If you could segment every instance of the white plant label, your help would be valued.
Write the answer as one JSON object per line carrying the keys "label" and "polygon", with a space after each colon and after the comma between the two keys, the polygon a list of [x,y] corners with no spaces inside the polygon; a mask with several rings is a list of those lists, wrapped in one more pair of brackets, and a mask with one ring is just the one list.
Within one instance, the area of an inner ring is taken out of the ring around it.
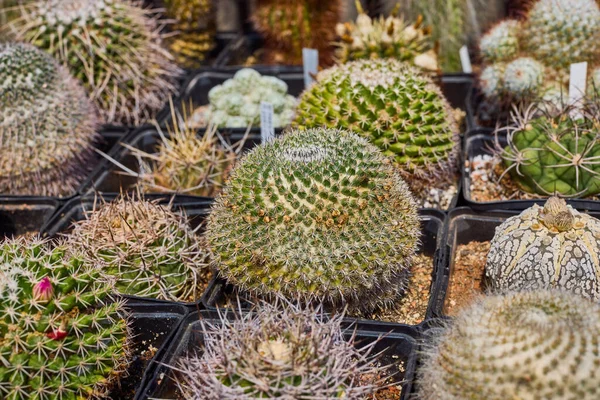
{"label": "white plant label", "polygon": [[266,143],[274,139],[275,133],[273,123],[273,118],[274,112],[272,104],[267,102],[261,102],[260,109],[261,135],[261,139],[262,143]]}
{"label": "white plant label", "polygon": [[472,67],[471,61],[468,49],[466,45],[465,45],[460,48],[459,53],[460,58],[462,67],[464,73],[469,73],[469,74],[473,72]]}
{"label": "white plant label", "polygon": [[315,49],[303,48],[302,52],[303,62],[303,66],[305,89],[314,81],[314,77],[318,73],[319,57],[319,52]]}
{"label": "white plant label", "polygon": [[574,106],[572,117],[576,118],[581,116],[579,108],[581,99],[585,96],[587,85],[587,62],[583,62],[579,63],[574,63],[570,65],[569,95],[569,104]]}

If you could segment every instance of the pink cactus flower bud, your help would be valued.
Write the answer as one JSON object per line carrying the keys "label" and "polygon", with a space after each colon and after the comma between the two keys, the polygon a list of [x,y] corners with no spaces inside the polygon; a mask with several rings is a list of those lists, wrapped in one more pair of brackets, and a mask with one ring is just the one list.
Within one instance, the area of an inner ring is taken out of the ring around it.
{"label": "pink cactus flower bud", "polygon": [[52,298],[54,293],[54,289],[52,283],[48,277],[44,277],[41,281],[34,285],[33,290],[33,298],[40,302],[45,303],[49,302]]}
{"label": "pink cactus flower bud", "polygon": [[66,323],[62,322],[58,329],[53,329],[49,332],[46,334],[48,338],[55,340],[60,340],[64,339],[67,335],[66,327]]}

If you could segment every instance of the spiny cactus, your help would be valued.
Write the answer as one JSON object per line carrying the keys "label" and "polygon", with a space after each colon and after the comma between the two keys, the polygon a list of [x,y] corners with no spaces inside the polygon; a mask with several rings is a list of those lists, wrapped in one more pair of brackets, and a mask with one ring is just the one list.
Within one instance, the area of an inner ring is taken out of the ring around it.
{"label": "spiny cactus", "polygon": [[215,258],[215,264],[221,276],[246,291],[263,296],[282,294],[288,298],[316,299],[337,305],[345,303],[354,308],[366,310],[385,305],[398,297],[403,292],[403,283],[418,241],[419,226],[415,203],[407,186],[387,159],[364,139],[348,132],[329,129],[315,129],[302,132],[294,131],[268,144],[255,148],[233,169],[229,183],[217,198],[208,220],[206,236]]}
{"label": "spiny cactus", "polygon": [[401,168],[405,177],[417,195],[440,182],[453,181],[457,170],[457,158],[459,150],[457,117],[438,86],[412,66],[392,59],[354,61],[319,72],[316,82],[301,95],[294,124],[301,129],[321,126],[336,127],[351,130],[366,138],[383,150],[385,155],[394,157],[395,161]]}
{"label": "spiny cactus", "polygon": [[272,76],[263,76],[254,69],[245,68],[236,72],[233,78],[226,81],[222,84],[214,87],[208,93],[210,104],[208,119],[217,127],[245,128],[252,125],[260,125],[260,108],[261,102],[267,102],[271,104],[274,110],[273,127],[284,127],[290,124],[293,118],[296,99],[292,96],[287,94],[288,86],[284,81]]}
{"label": "spiny cactus", "polygon": [[156,201],[136,200],[128,196],[122,196],[113,202],[104,204],[91,212],[87,219],[77,222],[70,237],[71,243],[84,251],[86,259],[95,264],[106,274],[114,277],[116,290],[121,294],[175,301],[192,301],[200,296],[199,289],[209,281],[211,272],[208,266],[208,254],[202,241],[189,226],[185,218],[156,203]]}
{"label": "spiny cactus", "polygon": [[92,159],[94,144],[97,138],[96,130],[98,123],[95,109],[80,86],[69,74],[67,70],[45,53],[28,44],[0,43],[0,194],[51,196],[72,196],[87,173]]}
{"label": "spiny cactus", "polygon": [[364,399],[386,385],[377,377],[385,367],[377,366],[377,357],[372,354],[373,344],[357,344],[352,338],[346,339],[341,326],[342,314],[328,318],[318,309],[288,305],[280,307],[262,303],[251,313],[244,313],[231,320],[224,314],[216,323],[201,321],[204,346],[201,354],[192,355],[180,360],[177,367],[177,384],[185,399],[246,400],[262,398],[281,399]]}
{"label": "spiny cactus", "polygon": [[336,44],[337,48],[335,54],[337,61],[341,63],[361,59],[393,58],[411,63],[428,71],[438,71],[437,55],[434,49],[434,43],[431,37],[431,29],[422,25],[422,18],[420,18],[412,25],[406,24],[404,20],[396,15],[398,8],[387,18],[382,17],[372,20],[363,10],[359,0],[355,0],[359,14],[355,22],[337,23],[336,31],[341,40]]}
{"label": "spiny cactus", "polygon": [[176,90],[176,78],[180,72],[169,53],[161,47],[161,35],[157,20],[135,2],[127,0],[40,0],[25,8],[21,17],[10,24],[18,39],[32,44],[47,51],[68,67],[73,75],[82,82],[89,93],[90,99],[98,106],[105,123],[138,124],[153,117],[164,105],[165,98]]}
{"label": "spiny cactus", "polygon": [[520,25],[518,21],[514,20],[506,20],[500,22],[490,29],[488,33],[482,37],[479,46],[483,58],[491,62],[500,62],[514,59],[519,51],[519,35]]}
{"label": "spiny cactus", "polygon": [[557,197],[551,197],[543,207],[535,205],[514,217],[510,218],[497,228],[491,246],[486,265],[486,275],[492,288],[499,290],[522,290],[556,288],[574,293],[595,300],[600,300],[600,278],[597,273],[600,269],[600,221],[586,214],[582,214],[568,206],[564,200]]}
{"label": "spiny cactus", "polygon": [[60,241],[52,250],[48,242],[35,238],[18,238],[0,243],[0,350],[0,398],[16,400],[37,399],[96,399],[106,397],[113,383],[127,370],[131,336],[122,301],[111,301],[112,286],[96,267],[83,262],[83,257]]}
{"label": "spiny cactus", "polygon": [[332,44],[335,39],[335,32],[333,28],[340,18],[342,4],[340,0],[300,0],[296,1],[282,0],[257,0],[251,17],[255,27],[264,39],[265,62],[271,64],[302,65],[302,48],[313,48],[319,50],[319,63],[323,66],[328,66],[332,64],[333,50]]}
{"label": "spiny cactus", "polygon": [[600,167],[597,162],[600,155],[600,142],[597,134],[600,123],[598,110],[593,110],[597,101],[593,101],[581,108],[582,117],[572,117],[573,106],[564,106],[550,114],[546,113],[540,114],[540,105],[534,103],[524,111],[515,110],[512,115],[512,124],[498,129],[497,133],[506,132],[508,145],[504,148],[498,146],[498,154],[503,160],[514,181],[526,192],[548,195],[554,193],[566,196],[589,196],[600,192]]}
{"label": "spiny cactus", "polygon": [[600,306],[582,298],[561,292],[543,291],[512,294],[505,296],[487,296],[458,315],[449,327],[444,329],[431,348],[426,349],[419,377],[419,393],[417,398],[421,400],[454,400],[475,399],[498,400],[516,399],[531,400],[535,399],[556,400],[594,400],[600,397],[600,375],[596,372],[600,361]]}

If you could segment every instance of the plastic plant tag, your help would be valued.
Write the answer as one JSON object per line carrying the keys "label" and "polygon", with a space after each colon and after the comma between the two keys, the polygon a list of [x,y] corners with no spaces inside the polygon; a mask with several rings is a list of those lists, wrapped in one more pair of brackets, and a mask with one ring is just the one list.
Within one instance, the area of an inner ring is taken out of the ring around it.
{"label": "plastic plant tag", "polygon": [[470,57],[468,49],[466,45],[465,45],[460,48],[459,52],[462,68],[464,73],[472,73],[472,66]]}
{"label": "plastic plant tag", "polygon": [[581,62],[579,63],[574,63],[570,65],[569,95],[569,104],[573,106],[573,110],[571,116],[574,118],[582,117],[580,109],[580,101],[585,95],[587,84],[587,62]]}
{"label": "plastic plant tag", "polygon": [[305,89],[314,81],[314,77],[318,72],[319,56],[319,52],[315,49],[303,48],[302,52],[303,60],[303,66]]}
{"label": "plastic plant tag", "polygon": [[261,102],[260,109],[261,135],[261,139],[262,143],[266,143],[274,139],[275,135],[273,123],[273,116],[274,112],[272,104],[267,102]]}

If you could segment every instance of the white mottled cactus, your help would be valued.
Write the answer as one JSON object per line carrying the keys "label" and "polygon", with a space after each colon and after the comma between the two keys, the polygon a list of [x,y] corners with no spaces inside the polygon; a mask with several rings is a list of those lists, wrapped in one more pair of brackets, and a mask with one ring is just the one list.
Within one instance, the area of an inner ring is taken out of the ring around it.
{"label": "white mottled cactus", "polygon": [[491,97],[495,96],[499,92],[500,92],[503,85],[504,72],[506,65],[503,63],[499,63],[490,65],[484,68],[481,73],[479,79],[479,84],[482,91],[486,97]]}
{"label": "white mottled cactus", "polygon": [[517,98],[522,98],[533,93],[538,92],[542,85],[544,76],[544,66],[540,63],[532,58],[526,57],[522,57],[511,62],[505,67],[503,83],[505,91],[512,93]]}
{"label": "white mottled cactus", "polygon": [[497,228],[487,260],[486,275],[492,288],[498,290],[527,290],[549,288],[557,288],[575,293],[591,299],[600,300],[600,221],[586,214],[582,214],[568,206],[563,199],[551,197],[543,207],[535,205],[517,216],[510,218]]}
{"label": "white mottled cactus", "polygon": [[518,54],[519,50],[518,35],[520,27],[520,23],[515,20],[507,20],[501,22],[493,27],[487,34],[482,37],[479,45],[482,56],[487,61],[491,62],[506,61],[512,59]]}

